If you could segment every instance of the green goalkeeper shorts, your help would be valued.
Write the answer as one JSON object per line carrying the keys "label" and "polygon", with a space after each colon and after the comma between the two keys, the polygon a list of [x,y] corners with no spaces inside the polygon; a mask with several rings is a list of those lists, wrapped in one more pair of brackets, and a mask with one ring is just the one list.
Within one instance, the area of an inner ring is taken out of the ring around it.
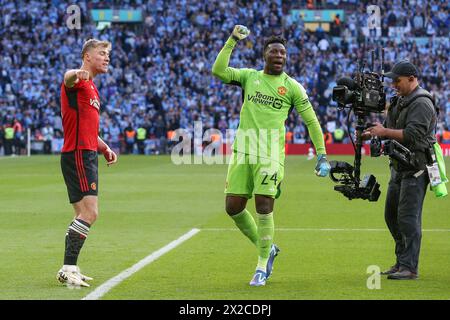
{"label": "green goalkeeper shorts", "polygon": [[284,174],[284,166],[279,163],[279,162],[268,159],[263,159],[246,154],[233,152],[233,153],[230,159],[226,181],[225,194],[231,194],[242,195],[247,198],[251,198],[253,194],[271,196],[269,197],[278,198],[282,192],[280,187]]}

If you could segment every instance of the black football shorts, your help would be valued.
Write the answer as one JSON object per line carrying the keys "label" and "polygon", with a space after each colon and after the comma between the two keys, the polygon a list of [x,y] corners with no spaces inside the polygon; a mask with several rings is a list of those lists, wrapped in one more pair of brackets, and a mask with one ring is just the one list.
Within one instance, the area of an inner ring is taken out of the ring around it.
{"label": "black football shorts", "polygon": [[84,196],[89,195],[98,196],[98,155],[96,151],[86,150],[76,150],[71,152],[65,152],[61,154],[61,169],[67,189],[70,203],[75,203],[81,200]]}

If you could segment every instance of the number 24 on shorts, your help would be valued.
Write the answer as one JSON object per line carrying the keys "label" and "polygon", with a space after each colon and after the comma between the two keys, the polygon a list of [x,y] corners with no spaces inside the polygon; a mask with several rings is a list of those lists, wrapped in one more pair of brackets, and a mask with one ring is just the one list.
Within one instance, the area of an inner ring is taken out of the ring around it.
{"label": "number 24 on shorts", "polygon": [[274,183],[274,185],[277,185],[277,173],[275,173],[269,178],[268,179],[269,175],[267,172],[263,171],[264,172],[261,172],[264,177],[261,183],[261,185],[268,185],[270,182],[271,179]]}

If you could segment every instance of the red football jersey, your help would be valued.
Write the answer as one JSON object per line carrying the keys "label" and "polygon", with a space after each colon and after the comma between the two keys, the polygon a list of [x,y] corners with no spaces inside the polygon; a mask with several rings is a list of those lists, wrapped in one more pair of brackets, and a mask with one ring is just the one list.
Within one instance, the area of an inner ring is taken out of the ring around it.
{"label": "red football jersey", "polygon": [[62,121],[64,133],[64,144],[61,152],[68,152],[81,149],[97,151],[98,147],[99,121],[99,117],[100,101],[98,91],[93,81],[80,80],[73,88],[67,88],[62,82],[61,89],[61,107]]}

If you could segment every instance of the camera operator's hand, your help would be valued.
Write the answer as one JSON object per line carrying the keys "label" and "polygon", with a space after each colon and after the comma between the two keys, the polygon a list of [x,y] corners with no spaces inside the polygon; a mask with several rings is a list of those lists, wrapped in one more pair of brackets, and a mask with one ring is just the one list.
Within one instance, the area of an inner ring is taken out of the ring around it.
{"label": "camera operator's hand", "polygon": [[318,159],[317,164],[315,168],[315,172],[317,176],[324,177],[325,177],[329,174],[330,170],[330,165],[327,160],[325,154],[318,154],[317,159]]}
{"label": "camera operator's hand", "polygon": [[[366,131],[364,131],[363,133],[362,131],[361,137],[363,141],[368,140],[372,139],[371,138],[371,137],[370,133],[366,133]],[[355,133],[355,139],[357,139],[359,135],[359,133],[357,130]]]}
{"label": "camera operator's hand", "polygon": [[375,124],[375,125],[371,127],[366,129],[363,133],[363,136],[369,136],[369,138],[372,137],[376,136],[381,137],[385,136],[385,129],[382,124],[378,123]]}

